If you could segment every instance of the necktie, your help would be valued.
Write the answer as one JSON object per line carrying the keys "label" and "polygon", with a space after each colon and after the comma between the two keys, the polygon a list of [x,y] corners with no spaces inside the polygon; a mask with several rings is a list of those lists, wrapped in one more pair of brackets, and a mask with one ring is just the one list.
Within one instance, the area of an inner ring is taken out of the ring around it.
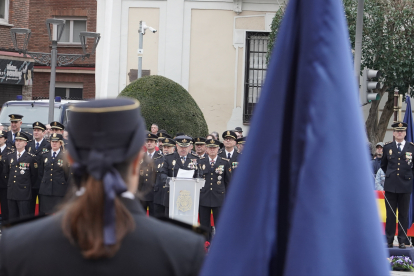
{"label": "necktie", "polygon": [[212,160],[210,162],[212,168],[214,166],[215,162],[216,161]]}
{"label": "necktie", "polygon": [[231,156],[229,152],[228,155],[228,159],[231,159]]}
{"label": "necktie", "polygon": [[185,162],[185,157],[181,157],[182,164],[186,163]]}
{"label": "necktie", "polygon": [[56,155],[56,152],[53,152],[53,156],[52,159],[55,159]]}
{"label": "necktie", "polygon": [[37,141],[36,145],[35,149],[36,148],[37,151],[39,147],[39,143]]}
{"label": "necktie", "polygon": [[398,145],[398,149],[400,153],[401,151],[401,146],[400,148],[401,144],[401,143],[396,144]]}
{"label": "necktie", "polygon": [[18,156],[17,160],[19,160],[21,156],[20,152],[19,154],[18,152]]}
{"label": "necktie", "polygon": [[13,144],[15,141],[15,134],[13,132],[12,136],[13,134]]}

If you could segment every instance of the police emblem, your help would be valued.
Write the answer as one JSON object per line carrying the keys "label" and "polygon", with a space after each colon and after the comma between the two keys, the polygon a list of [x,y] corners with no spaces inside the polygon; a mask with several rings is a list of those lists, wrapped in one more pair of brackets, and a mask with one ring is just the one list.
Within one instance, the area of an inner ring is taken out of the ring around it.
{"label": "police emblem", "polygon": [[389,155],[392,155],[392,149],[389,150]]}
{"label": "police emblem", "polygon": [[185,143],[187,142],[187,139],[183,139],[182,142]]}
{"label": "police emblem", "polygon": [[10,163],[13,163],[13,159],[12,157]]}
{"label": "police emblem", "polygon": [[176,160],[173,160],[172,163],[173,166],[175,166],[176,162]]}
{"label": "police emblem", "polygon": [[185,190],[181,190],[179,195],[177,199],[177,207],[179,211],[184,212],[191,210],[192,204],[192,200],[190,195],[190,191]]}
{"label": "police emblem", "polygon": [[205,170],[205,164],[203,164],[202,169]]}
{"label": "police emblem", "polygon": [[398,126],[401,127],[404,125],[401,123],[399,123]]}
{"label": "police emblem", "polygon": [[151,134],[148,134],[148,137],[151,137]]}
{"label": "police emblem", "polygon": [[38,164],[36,163],[34,163],[34,168],[38,168]]}
{"label": "police emblem", "polygon": [[167,137],[165,140],[165,143],[169,143],[169,141]]}
{"label": "police emblem", "polygon": [[230,131],[227,131],[227,135],[230,135]]}
{"label": "police emblem", "polygon": [[39,122],[36,122],[37,127],[39,124]]}
{"label": "police emblem", "polygon": [[45,158],[44,163],[47,163],[48,159],[49,158]]}

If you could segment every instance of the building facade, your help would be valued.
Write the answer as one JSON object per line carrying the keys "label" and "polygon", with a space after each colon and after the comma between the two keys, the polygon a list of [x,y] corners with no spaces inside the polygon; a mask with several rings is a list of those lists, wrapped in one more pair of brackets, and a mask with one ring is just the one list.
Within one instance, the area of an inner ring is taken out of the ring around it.
{"label": "building facade", "polygon": [[[49,98],[50,66],[43,65],[30,58],[17,53],[14,49],[10,33],[10,28],[27,28],[31,30],[31,36],[28,45],[28,51],[50,53],[51,49],[51,44],[45,22],[49,18],[65,19],[65,28],[58,44],[58,53],[83,54],[79,36],[80,31],[87,31],[96,32],[97,4],[95,0],[76,0],[70,1],[48,0],[0,0],[0,105],[9,100],[15,100],[17,95],[23,95],[23,99]],[[56,71],[56,84],[55,95],[64,98],[86,99],[95,98],[95,57],[93,56],[88,59],[78,60],[70,66],[58,67]]]}
{"label": "building facade", "polygon": [[272,20],[283,1],[272,0],[196,1],[177,0],[159,1],[148,1],[132,0],[128,1],[106,0],[98,0],[97,32],[101,33],[102,39],[97,50],[96,91],[96,98],[116,97],[129,83],[135,79],[138,64],[139,26],[140,20],[156,29],[157,33],[145,32],[143,44],[143,69],[149,75],[162,75],[182,85],[193,97],[202,111],[209,127],[209,131],[222,131],[240,126],[247,132],[252,111],[259,96],[266,70],[266,57],[268,37]]}

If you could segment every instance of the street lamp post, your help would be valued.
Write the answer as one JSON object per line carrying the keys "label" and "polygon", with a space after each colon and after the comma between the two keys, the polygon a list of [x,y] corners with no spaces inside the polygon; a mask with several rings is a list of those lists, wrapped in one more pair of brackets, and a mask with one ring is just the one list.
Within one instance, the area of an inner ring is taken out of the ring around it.
{"label": "street lamp post", "polygon": [[149,26],[148,27],[144,21],[140,21],[139,29],[138,31],[139,35],[139,39],[138,58],[138,66],[137,79],[141,78],[142,76],[142,67],[143,49],[143,37],[145,34],[145,32],[148,28],[152,33],[156,33],[157,31],[157,30]]}
{"label": "street lamp post", "polygon": [[[37,62],[51,67],[51,72],[49,92],[49,118],[48,116],[49,123],[54,121],[54,106],[55,90],[56,66],[62,66],[72,64],[78,59],[82,59],[89,58],[95,51],[100,39],[100,34],[92,32],[80,32],[80,38],[83,54],[57,54],[57,45],[63,33],[65,25],[65,20],[61,19],[47,19],[46,23],[49,39],[52,43],[51,53],[33,52],[27,51],[28,46],[32,30],[23,28],[11,28],[11,35],[14,47],[17,51],[25,56],[29,56]],[[90,52],[87,52],[87,45],[86,47],[87,38],[94,38],[94,44]],[[22,42],[22,47],[19,48],[18,37],[22,37],[23,41]]]}

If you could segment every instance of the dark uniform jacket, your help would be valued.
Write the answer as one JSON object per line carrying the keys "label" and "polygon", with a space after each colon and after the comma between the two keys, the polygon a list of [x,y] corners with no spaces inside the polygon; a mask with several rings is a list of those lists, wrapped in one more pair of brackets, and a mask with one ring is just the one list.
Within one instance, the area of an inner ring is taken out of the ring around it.
{"label": "dark uniform jacket", "polygon": [[[136,226],[133,232],[126,235],[119,250],[113,258],[96,260],[87,260],[83,258],[78,248],[74,245],[63,235],[61,225],[62,213],[58,213],[52,216],[15,226],[10,229],[3,230],[0,246],[0,275],[29,275],[38,276],[57,275],[61,276],[122,275],[155,275],[159,276],[168,275],[185,276],[198,275],[204,256],[204,238],[186,229],[148,217],[137,200],[120,198],[133,217]],[[53,260],[46,263],[45,260]]]}
{"label": "dark uniform jacket", "polygon": [[15,150],[15,149],[10,147],[6,145],[6,146],[2,152],[0,154],[0,188],[5,189],[7,188],[8,182],[8,177],[5,168],[5,162],[7,155]]}
{"label": "dark uniform jacket", "polygon": [[[233,154],[230,160],[229,159],[230,164],[233,168],[233,169],[237,168],[237,164],[238,160],[240,154],[237,149],[234,149]],[[225,148],[223,148],[218,152],[218,156],[223,158],[227,159]]]}
{"label": "dark uniform jacket", "polygon": [[156,177],[154,186],[153,191],[154,189],[154,201],[152,201],[156,204],[163,205],[164,203],[165,189],[166,175],[161,173],[163,168],[164,157],[162,154],[161,156],[155,157],[154,160],[154,172],[156,173]]}
{"label": "dark uniform jacket", "polygon": [[54,196],[58,196],[63,197],[66,193],[68,185],[69,171],[69,163],[68,163],[64,152],[61,149],[58,154],[53,161],[52,156],[52,151],[48,151],[43,153],[40,158],[39,166],[39,177],[37,177],[41,179],[39,194],[43,195]]}
{"label": "dark uniform jacket", "polygon": [[414,154],[414,144],[412,143],[406,142],[404,147],[399,154],[396,142],[391,142],[384,145],[383,152],[383,157],[381,161],[381,167],[385,174],[384,190],[388,192],[397,193],[412,193],[413,173],[413,162],[409,163],[406,154],[409,153]]}
{"label": "dark uniform jacket", "polygon": [[154,166],[153,159],[161,156],[157,150],[153,155],[153,157],[149,158],[147,154],[143,159],[143,162],[141,163],[140,170],[139,183],[138,190],[140,194],[140,199],[144,201],[153,201],[154,197],[154,193],[153,189],[156,177],[156,174]]}
{"label": "dark uniform jacket", "polygon": [[208,207],[217,207],[222,206],[225,197],[226,189],[227,189],[231,179],[231,171],[230,165],[228,159],[218,157],[213,167],[211,167],[210,160],[208,157],[200,160],[200,164],[202,168],[203,177],[206,181],[204,187],[200,191],[200,205]]}
{"label": "dark uniform jacket", "polygon": [[[162,173],[165,180],[168,177],[176,177],[179,169],[190,170],[191,164],[198,164],[199,160],[198,156],[192,153],[190,153],[187,155],[185,163],[183,164],[179,155],[177,152],[170,154],[164,156],[164,162],[162,168],[161,175]],[[169,207],[169,187],[165,187],[164,205],[165,207]],[[202,176],[202,172],[198,169],[198,165],[197,168],[194,172],[193,178],[198,178]]]}
{"label": "dark uniform jacket", "polygon": [[36,182],[38,174],[38,165],[34,154],[28,153],[26,150],[17,162],[17,150],[8,154],[5,163],[5,173],[8,179],[8,185],[7,198],[11,200],[31,200],[31,192],[32,186]]}
{"label": "dark uniform jacket", "polygon": [[[40,164],[41,160],[40,160],[42,153],[49,151],[51,148],[50,142],[49,142],[44,138],[40,144],[38,149],[36,151],[36,142],[34,139],[28,143],[26,147],[28,152],[33,154],[36,155],[36,159],[38,164]],[[40,176],[39,175],[36,182],[32,187],[32,188],[37,189],[39,189],[41,180]]]}

